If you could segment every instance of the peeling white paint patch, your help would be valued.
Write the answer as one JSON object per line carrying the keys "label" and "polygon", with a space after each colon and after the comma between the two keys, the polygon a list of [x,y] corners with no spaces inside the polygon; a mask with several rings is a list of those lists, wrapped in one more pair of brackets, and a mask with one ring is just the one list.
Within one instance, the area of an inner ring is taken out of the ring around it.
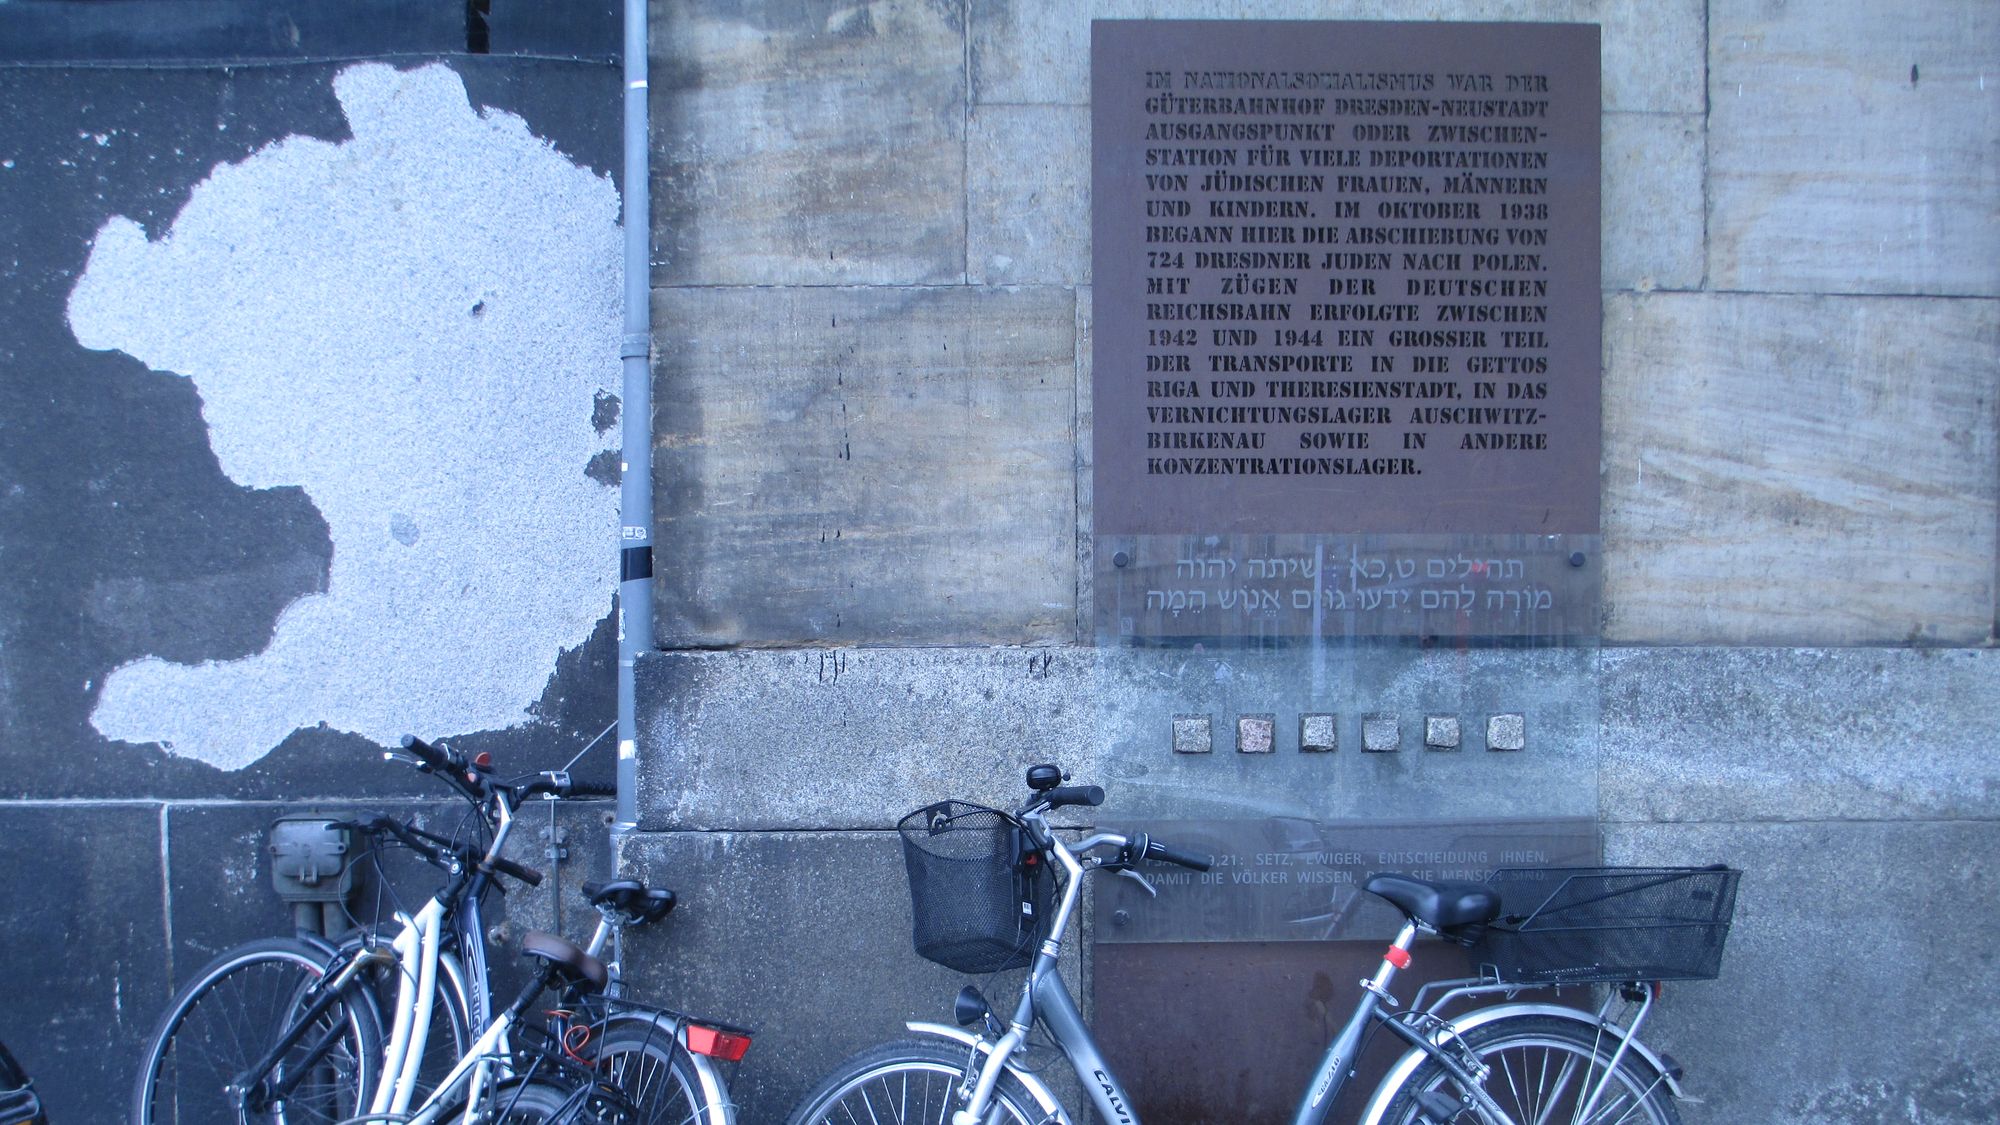
{"label": "peeling white paint patch", "polygon": [[255,762],[298,728],[321,723],[387,744],[406,731],[437,735],[520,725],[553,671],[559,650],[581,643],[609,608],[616,578],[605,563],[616,540],[616,493],[584,476],[587,462],[606,445],[590,424],[596,392],[616,387],[620,242],[613,184],[568,160],[509,113],[473,111],[459,77],[441,64],[406,72],[367,63],[341,71],[333,83],[354,135],[344,144],[292,136],[212,172],[157,243],[123,216],[104,225],[68,305],[72,332],[85,347],[117,350],[196,382],[221,470],[246,487],[302,486],[328,522],[334,547],[326,591],[292,602],[265,651],[245,659],[185,666],[150,657],[116,670],[106,681],[92,721],[107,738],[170,745],[171,752],[235,770]]}

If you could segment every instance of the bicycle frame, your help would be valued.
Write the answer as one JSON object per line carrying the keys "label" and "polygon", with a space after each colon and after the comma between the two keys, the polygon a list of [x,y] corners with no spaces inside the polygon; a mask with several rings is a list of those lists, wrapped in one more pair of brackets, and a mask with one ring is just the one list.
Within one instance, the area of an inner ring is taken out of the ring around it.
{"label": "bicycle frame", "polygon": [[480,1038],[425,1101],[416,1120],[433,1121],[443,1096],[454,1090],[468,1069],[475,1070],[467,1101],[467,1123],[473,1119],[478,1095],[490,1081],[507,1078],[508,1038],[513,1026],[512,1012],[494,1018],[488,1014],[488,989],[479,904],[485,878],[484,871],[501,853],[514,821],[506,800],[497,800],[493,839],[479,868],[469,873],[453,869],[451,880],[414,915],[398,914],[402,928],[392,946],[398,958],[398,985],[393,1026],[370,1111],[371,1116],[402,1115],[409,1111],[428,1038],[440,964],[449,960],[442,950],[442,931],[446,910],[464,884],[466,891],[456,924],[469,961],[469,981],[447,968],[447,980],[457,989],[470,1026],[483,1028]]}
{"label": "bicycle frame", "polygon": [[[1033,963],[1021,999],[1005,1032],[994,1042],[932,1024],[910,1023],[911,1030],[950,1038],[986,1052],[966,1107],[954,1113],[951,1125],[981,1125],[1002,1072],[1021,1079],[1052,1120],[1068,1125],[1069,1119],[1049,1095],[1046,1086],[1013,1062],[1013,1055],[1038,1022],[1055,1040],[1102,1119],[1112,1125],[1141,1125],[1131,1099],[1101,1053],[1088,1026],[1057,971],[1062,937],[1078,900],[1083,876],[1097,866],[1078,859],[1078,855],[1104,846],[1125,847],[1127,838],[1102,832],[1081,840],[1073,850],[1050,832],[1039,813],[1027,813],[1022,819],[1065,873],[1062,901]],[[1328,1046],[1293,1117],[1293,1125],[1322,1125],[1353,1072],[1354,1059],[1371,1024],[1381,1025],[1410,1047],[1370,1104],[1369,1125],[1379,1121],[1391,1097],[1422,1061],[1432,1058],[1452,1076],[1491,1123],[1512,1121],[1450,1047],[1473,1021],[1449,1022],[1437,1017],[1437,1010],[1457,998],[1480,990],[1471,986],[1453,989],[1424,1012],[1434,1032],[1428,1035],[1400,1018],[1388,989],[1400,968],[1407,967],[1419,926],[1411,920],[1397,933],[1374,976],[1360,982],[1362,994],[1343,1029]],[[1630,1046],[1659,1061],[1624,1030],[1573,1009],[1560,1008],[1567,1016],[1590,1022],[1619,1037],[1621,1053]],[[1496,1011],[1511,1015],[1540,1006],[1508,1005]],[[1517,991],[1519,986],[1495,985],[1496,989]]]}

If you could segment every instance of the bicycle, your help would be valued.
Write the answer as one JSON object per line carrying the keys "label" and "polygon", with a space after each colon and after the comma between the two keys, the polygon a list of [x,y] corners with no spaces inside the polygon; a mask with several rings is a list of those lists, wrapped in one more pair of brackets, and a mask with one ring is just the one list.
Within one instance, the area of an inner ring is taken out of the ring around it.
{"label": "bicycle", "polygon": [[[454,839],[382,816],[344,825],[378,842],[399,844],[447,874],[447,881],[417,912],[398,914],[394,939],[366,932],[337,948],[305,937],[250,942],[220,956],[179,990],[150,1039],[133,1092],[135,1123],[312,1123],[462,1120],[665,1121],[733,1125],[734,1110],[713,1059],[739,1060],[750,1039],[742,1030],[616,997],[615,969],[596,955],[627,926],[657,921],[673,908],[673,894],[629,880],[585,887],[601,919],[588,949],[553,934],[529,933],[522,948],[540,967],[513,1002],[493,1013],[480,903],[499,874],[535,886],[542,875],[501,855],[522,800],[602,793],[559,772],[510,783],[493,779],[491,761],[405,737],[402,750],[385,754],[442,779],[474,808],[471,840]],[[524,1019],[536,999],[553,986],[564,998],[543,1029]],[[392,994],[390,1035],[382,1036],[382,994]]]}
{"label": "bicycle", "polygon": [[[1365,890],[1397,906],[1405,920],[1301,1095],[1293,1125],[1322,1125],[1350,1076],[1368,1034],[1380,1028],[1405,1048],[1362,1110],[1362,1125],[1678,1124],[1679,1067],[1637,1038],[1665,979],[1716,976],[1740,873],[1726,869],[1603,869],[1511,873],[1489,883],[1441,883],[1381,873],[1367,879]],[[899,823],[914,908],[913,940],[920,956],[969,974],[1029,968],[1013,1017],[1003,1021],[975,986],[962,989],[954,1006],[957,1025],[908,1022],[917,1037],[857,1053],[818,1085],[790,1116],[790,1125],[1069,1125],[1074,1119],[1028,1062],[1031,1035],[1040,1031],[1068,1064],[1099,1118],[1109,1125],[1139,1125],[1135,1105],[1105,1060],[1059,973],[1063,937],[1087,875],[1104,870],[1148,884],[1139,863],[1160,862],[1204,872],[1211,862],[1140,833],[1097,832],[1066,845],[1045,819],[1056,808],[1101,805],[1101,787],[1068,785],[1055,765],[1028,770],[1029,799],[1013,814],[956,800],[919,808]],[[1432,983],[1404,1008],[1389,991],[1420,933],[1479,947],[1487,960],[1479,977]],[[1596,1011],[1518,998],[1531,989],[1613,985]],[[1524,909],[1503,916],[1507,881],[1528,890]],[[1443,1010],[1460,1000],[1499,998],[1505,1002],[1447,1017]]]}

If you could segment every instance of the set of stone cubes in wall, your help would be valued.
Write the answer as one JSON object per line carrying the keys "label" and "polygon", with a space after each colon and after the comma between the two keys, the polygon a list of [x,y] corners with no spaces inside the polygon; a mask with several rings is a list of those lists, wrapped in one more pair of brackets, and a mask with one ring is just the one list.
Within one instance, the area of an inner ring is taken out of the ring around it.
{"label": "set of stone cubes in wall", "polygon": [[[1182,754],[1204,754],[1213,752],[1213,723],[1210,715],[1181,713],[1173,718],[1173,750]],[[1272,714],[1247,714],[1236,717],[1236,750],[1246,754],[1269,753],[1276,749],[1276,716]],[[1302,752],[1330,752],[1339,749],[1337,713],[1305,713],[1299,717],[1298,749]],[[1394,714],[1372,713],[1361,717],[1361,748],[1366,752],[1387,753],[1400,751],[1402,738],[1401,719]],[[1489,715],[1486,724],[1486,749],[1490,751],[1519,751],[1525,748],[1525,716],[1518,713]],[[1436,751],[1455,751],[1462,747],[1461,719],[1452,715],[1427,715],[1424,721],[1424,747]]]}

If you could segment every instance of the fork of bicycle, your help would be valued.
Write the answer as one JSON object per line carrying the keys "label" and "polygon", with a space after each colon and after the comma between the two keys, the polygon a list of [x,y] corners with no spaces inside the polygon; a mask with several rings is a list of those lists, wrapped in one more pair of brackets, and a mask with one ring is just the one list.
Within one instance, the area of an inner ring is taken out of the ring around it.
{"label": "fork of bicycle", "polygon": [[[479,905],[498,877],[535,885],[541,875],[500,855],[523,800],[604,795],[557,772],[502,783],[487,762],[408,737],[395,757],[443,780],[476,809],[474,833],[449,838],[382,816],[347,823],[379,845],[405,847],[446,875],[443,886],[415,913],[399,913],[390,932],[363,933],[337,946],[303,937],[252,942],[223,954],[182,987],[152,1035],[134,1091],[135,1125],[583,1123],[587,1125],[735,1125],[727,1073],[751,1045],[749,1031],[624,997],[615,952],[624,928],[657,922],[673,908],[674,894],[629,880],[583,886],[600,920],[586,945],[531,931],[520,944],[534,971],[509,1003],[494,1003]],[[1679,1125],[1680,1066],[1638,1038],[1666,980],[1716,977],[1741,873],[1727,868],[1609,868],[1498,871],[1485,883],[1435,882],[1389,874],[1371,876],[1363,890],[1394,905],[1405,919],[1301,1093],[1291,1125],[1323,1125],[1375,1035],[1401,1053],[1352,1120],[1374,1125]],[[1057,809],[1102,805],[1104,792],[1041,764],[1027,771],[1028,798],[1012,812],[949,799],[918,808],[900,822],[918,955],[970,975],[1027,969],[1010,1015],[969,985],[954,1001],[954,1023],[909,1022],[913,1037],[861,1051],[828,1075],[789,1116],[792,1125],[1083,1125],[1043,1078],[1039,1055],[1061,1059],[1103,1125],[1140,1125],[1137,1107],[1104,1057],[1058,969],[1087,876],[1107,872],[1142,883],[1151,863],[1207,870],[1210,859],[1138,832],[1062,832],[1047,819]],[[1390,991],[1422,934],[1474,948],[1480,976],[1425,985],[1406,1008]]]}

